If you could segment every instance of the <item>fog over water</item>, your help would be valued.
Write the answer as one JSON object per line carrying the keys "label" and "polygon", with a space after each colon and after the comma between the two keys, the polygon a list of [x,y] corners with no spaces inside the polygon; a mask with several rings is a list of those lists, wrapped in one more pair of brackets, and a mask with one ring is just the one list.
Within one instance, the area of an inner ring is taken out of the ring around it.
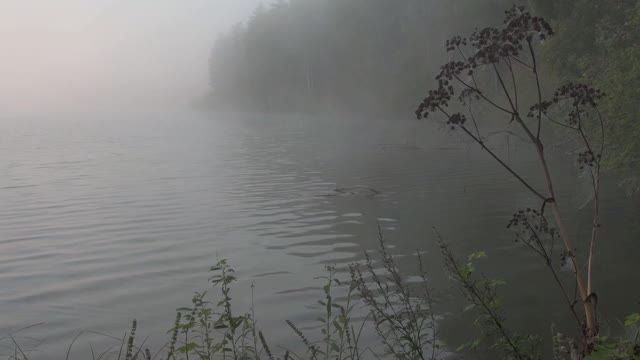
{"label": "fog over water", "polygon": [[69,109],[116,106],[165,106],[185,103],[206,91],[208,84],[207,65],[213,42],[218,34],[229,29],[234,23],[245,20],[261,1],[255,0],[188,0],[184,1],[164,0],[66,0],[52,1],[22,0],[1,0],[0,6],[0,107],[3,113],[56,111]]}
{"label": "fog over water", "polygon": [[[139,336],[158,350],[165,343],[178,307],[189,306],[193,292],[210,288],[207,269],[220,258],[228,258],[239,276],[233,292],[236,309],[250,309],[253,284],[258,322],[274,345],[301,346],[283,320],[291,320],[304,330],[317,333],[318,299],[323,299],[321,280],[326,265],[335,265],[340,279],[349,278],[347,267],[378,247],[378,230],[382,230],[403,274],[416,274],[418,250],[423,253],[424,265],[433,288],[443,342],[454,348],[477,335],[462,295],[443,270],[442,257],[433,230],[435,226],[462,257],[483,249],[490,258],[477,266],[487,276],[506,280],[507,286],[498,289],[511,326],[518,331],[547,335],[552,321],[564,332],[575,327],[544,264],[505,228],[517,209],[538,208],[540,200],[452,124],[416,120],[413,112],[429,86],[432,73],[448,55],[439,47],[447,33],[472,26],[449,18],[449,12],[492,20],[497,1],[481,9],[455,5],[429,8],[426,4],[452,4],[447,1],[299,0],[290,2],[262,1],[274,5],[257,17],[260,0],[0,0],[0,359],[7,345],[5,334],[38,323],[22,335],[25,346],[35,349],[33,359],[62,358],[76,334],[88,330],[101,333],[85,333],[69,359],[86,359],[90,345],[104,349],[115,344],[102,334],[121,336],[135,317],[139,322]],[[636,273],[640,243],[640,205],[620,188],[615,171],[602,180],[601,215],[594,276],[598,291],[608,296],[598,304],[598,313],[612,323],[630,313],[640,297]],[[570,235],[575,239],[577,253],[584,257],[592,229],[591,187],[587,173],[575,167],[577,151],[544,123],[545,150]],[[534,188],[544,192],[545,186],[538,157],[519,129],[496,128],[510,122],[481,106],[477,118],[489,119],[477,133],[482,142]],[[561,268],[560,242],[551,243],[554,267]],[[501,91],[497,80],[479,72],[478,79]],[[561,281],[574,286],[571,272],[560,272]],[[522,106],[534,93],[521,92],[519,100]],[[219,81],[220,87],[210,87],[210,78]],[[233,27],[251,18],[254,24]]]}

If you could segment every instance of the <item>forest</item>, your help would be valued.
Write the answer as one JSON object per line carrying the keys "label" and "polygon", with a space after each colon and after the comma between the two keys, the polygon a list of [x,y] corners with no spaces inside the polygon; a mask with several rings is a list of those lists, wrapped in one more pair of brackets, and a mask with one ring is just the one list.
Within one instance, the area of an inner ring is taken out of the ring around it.
{"label": "forest", "polygon": [[[291,0],[258,7],[248,21],[237,25],[218,38],[212,50],[209,69],[211,92],[205,99],[206,106],[214,108],[227,107],[270,112],[331,112],[365,116],[400,118],[410,117],[432,82],[440,64],[447,60],[443,44],[455,34],[471,32],[476,26],[492,26],[499,22],[504,12],[514,2],[502,0]],[[522,2],[536,15],[542,16],[552,24],[557,34],[544,45],[540,68],[545,72],[544,89],[551,89],[569,78],[592,84],[607,94],[602,106],[603,117],[607,119],[608,156],[606,165],[618,170],[627,189],[633,191],[640,189],[640,164],[634,155],[640,153],[640,143],[634,140],[640,135],[640,106],[637,101],[640,96],[640,33],[640,2],[633,0],[596,1],[591,0],[531,0]]]}

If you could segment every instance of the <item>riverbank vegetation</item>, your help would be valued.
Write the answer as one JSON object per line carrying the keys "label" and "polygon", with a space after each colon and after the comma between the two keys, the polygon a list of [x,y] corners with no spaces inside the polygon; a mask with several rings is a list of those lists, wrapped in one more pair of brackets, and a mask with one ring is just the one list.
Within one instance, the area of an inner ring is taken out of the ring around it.
{"label": "riverbank vegetation", "polygon": [[[447,55],[434,80],[425,82],[435,84],[416,109],[418,119],[435,118],[472,141],[504,168],[506,176],[515,178],[531,196],[531,206],[515,212],[507,227],[513,229],[516,239],[540,257],[564,299],[567,311],[574,316],[576,330],[568,336],[553,333],[556,358],[584,359],[639,356],[637,343],[609,342],[601,336],[597,308],[599,299],[609,294],[597,293],[593,274],[600,224],[600,182],[607,137],[607,112],[600,109],[606,93],[590,84],[568,80],[549,92],[549,80],[544,76],[541,49],[557,35],[551,23],[542,17],[533,15],[523,6],[514,6],[506,11],[501,25],[477,29],[467,36],[456,35],[445,41]],[[357,267],[351,269],[351,286],[358,289],[359,297],[368,307],[380,339],[386,347],[386,353],[398,358],[426,358],[423,349],[430,344],[433,358],[437,356],[436,322],[430,297],[411,297],[394,269],[393,260],[381,246],[384,267],[391,275],[387,280],[395,286],[393,291],[376,274],[367,255],[366,260],[370,277],[379,292],[373,293]],[[496,291],[501,282],[476,275],[472,263],[462,264],[440,238],[439,242],[447,271],[456,280],[477,316],[476,322],[486,336],[494,340],[490,347],[501,359],[540,359],[539,337],[534,334],[518,335],[508,330]],[[550,127],[557,127],[576,149],[576,164],[589,181],[591,189],[589,201],[593,208],[590,239],[573,239],[567,228],[567,209],[561,208],[562,194],[556,193],[553,177],[547,163]],[[518,133],[538,158],[540,180],[525,179],[519,172],[517,164],[509,164],[487,141],[487,129],[498,125],[500,131]],[[327,296],[328,317],[324,319],[325,351],[313,346],[295,326],[289,323],[308,347],[305,357],[315,358],[319,354],[331,359],[330,349],[342,349],[330,341],[331,323],[331,301]],[[421,309],[427,309],[431,320],[427,328],[433,331],[433,338],[424,338]],[[560,267],[568,268],[573,277],[574,291],[557,275]],[[561,262],[557,265],[552,257],[559,242]],[[470,255],[470,260],[482,257],[484,253]],[[307,71],[307,87],[312,85]],[[615,77],[609,73],[608,80],[615,81]],[[556,46],[566,40],[561,37]]]}
{"label": "riverbank vegetation", "polygon": [[[570,360],[582,358],[570,357],[575,345],[571,337],[558,333],[552,325],[551,341],[542,342],[544,335],[517,333],[511,330],[507,317],[500,304],[499,287],[510,286],[500,279],[488,279],[479,269],[488,253],[480,251],[463,258],[456,256],[448,244],[434,230],[434,236],[440,247],[446,271],[461,289],[469,304],[463,310],[474,315],[478,336],[464,344],[449,344],[439,334],[439,324],[444,320],[439,313],[438,303],[418,253],[416,275],[407,277],[398,270],[396,258],[388,252],[381,231],[379,237],[379,251],[375,254],[366,254],[364,261],[341,269],[327,265],[325,276],[317,279],[320,283],[322,296],[311,310],[317,314],[316,327],[303,330],[290,320],[282,319],[289,329],[288,344],[274,344],[269,339],[271,330],[262,327],[254,305],[249,309],[237,309],[233,297],[233,291],[236,281],[235,272],[226,259],[221,260],[210,269],[212,288],[202,292],[196,292],[188,306],[177,309],[174,324],[168,331],[165,344],[154,348],[147,345],[148,339],[137,334],[144,325],[133,320],[129,331],[121,338],[103,334],[113,345],[93,348],[83,354],[74,348],[86,332],[81,332],[70,342],[67,352],[56,357],[61,359],[172,360],[201,360],[224,359],[242,360],[275,359],[353,360],[358,359],[448,359],[453,358],[512,359],[541,359]],[[626,317],[624,325],[632,332],[629,338],[599,338],[591,355],[583,358],[589,360],[609,359],[640,360],[640,313]],[[21,360],[48,358],[36,347],[30,347],[24,342],[32,339],[24,334],[29,328],[0,337],[4,359]],[[551,344],[551,348],[542,348],[543,343]]]}
{"label": "riverbank vegetation", "polygon": [[[431,76],[447,58],[440,50],[447,39],[457,34],[471,32],[476,26],[498,25],[502,19],[500,13],[515,2],[504,0],[400,0],[391,2],[382,0],[316,0],[277,1],[273,6],[260,6],[245,24],[239,24],[217,41],[212,51],[210,66],[211,93],[203,102],[208,106],[226,106],[268,111],[346,112],[363,116],[407,116],[423,91],[430,86]],[[541,86],[546,95],[568,80],[585,82],[608,94],[601,102],[600,110],[605,118],[610,145],[602,166],[616,170],[629,191],[639,190],[640,166],[636,154],[640,153],[640,144],[635,140],[640,134],[640,106],[636,100],[640,95],[640,4],[634,0],[597,1],[585,0],[520,0],[515,3],[529,6],[535,15],[544,16],[557,31],[558,35],[546,40],[538,59],[538,70],[546,76]],[[495,78],[494,86],[485,90],[490,92],[501,91]],[[520,96],[535,99],[536,95],[525,93]]]}
{"label": "riverbank vegetation", "polygon": [[[540,48],[556,34],[552,25],[542,17],[532,15],[524,6],[515,6],[505,12],[506,16],[501,26],[478,29],[468,36],[455,36],[446,41],[446,50],[451,55],[435,78],[437,84],[427,95],[415,111],[419,119],[433,118],[440,119],[453,131],[457,131],[474,142],[505,169],[507,174],[517,180],[532,197],[531,206],[515,212],[507,227],[514,230],[517,242],[521,242],[541,258],[561,292],[577,327],[575,335],[569,339],[569,351],[571,359],[583,359],[598,353],[600,325],[597,311],[598,299],[608,295],[597,292],[593,274],[600,224],[600,191],[602,160],[605,154],[607,134],[600,103],[606,97],[602,91],[584,83],[570,81],[561,85],[549,96],[545,96],[542,84],[546,79],[541,72]],[[548,133],[542,128],[559,127],[576,146],[576,164],[586,175],[592,190],[588,199],[593,208],[590,240],[573,239],[566,227],[567,212],[559,206],[563,201],[562,194],[556,193],[553,177],[547,164]],[[510,164],[494,149],[487,144],[488,118],[502,119],[501,131],[518,131],[538,159],[540,181],[535,182],[520,175],[516,164]],[[500,315],[492,308],[494,293],[490,286],[482,292],[466,281],[466,271],[450,260],[445,262],[448,269],[463,286],[468,298],[474,305],[484,309],[489,324],[496,325],[489,331],[499,334],[506,358],[525,359],[535,358],[525,353],[517,338],[509,335],[500,324]],[[552,256],[556,241],[561,243],[561,266],[569,269],[574,276],[575,290],[572,295],[558,275]],[[497,90],[489,91],[492,82],[497,85]],[[544,184],[544,190],[538,189],[536,183]],[[445,259],[453,258],[445,251]]]}
{"label": "riverbank vegetation", "polygon": [[[453,346],[438,336],[441,317],[419,254],[417,276],[408,277],[400,273],[380,231],[378,257],[365,253],[365,260],[342,270],[329,266],[323,281],[323,297],[319,302],[318,334],[314,336],[286,318],[293,342],[273,345],[269,340],[269,331],[261,327],[253,308],[246,312],[234,306],[232,288],[236,280],[235,273],[225,259],[211,267],[211,283],[218,292],[214,299],[207,291],[194,294],[190,306],[179,308],[166,345],[153,351],[136,339],[138,323],[134,320],[129,334],[122,339],[118,348],[90,354],[91,359],[313,359],[442,359],[462,354],[473,358],[481,352],[491,353],[487,358],[529,360],[545,358],[578,360],[617,359],[640,359],[640,314],[631,314],[623,323],[634,330],[629,339],[603,337],[597,308],[599,300],[612,295],[599,293],[593,272],[598,246],[612,246],[598,242],[600,223],[600,178],[607,151],[612,151],[611,165],[623,161],[635,144],[607,147],[607,137],[614,136],[624,122],[614,115],[632,113],[633,105],[625,93],[607,103],[605,92],[586,83],[575,81],[563,83],[545,97],[550,82],[542,75],[544,51],[558,47],[567,51],[567,61],[552,65],[573,71],[576,78],[601,83],[615,94],[618,81],[632,81],[617,72],[639,58],[626,34],[640,18],[640,7],[624,8],[632,2],[619,1],[610,9],[598,8],[604,13],[625,12],[624,34],[608,37],[616,31],[606,27],[610,20],[605,20],[593,29],[593,37],[605,47],[632,53],[610,64],[597,56],[581,54],[579,41],[557,36],[552,23],[531,14],[525,7],[515,6],[506,11],[502,25],[475,30],[468,36],[454,36],[445,41],[447,54],[434,80],[421,82],[434,85],[415,111],[419,119],[434,118],[451,130],[467,137],[504,168],[505,176],[514,177],[530,195],[531,206],[516,211],[507,225],[518,242],[538,256],[549,273],[549,281],[557,285],[559,297],[574,320],[573,331],[563,334],[554,329],[549,335],[551,348],[542,347],[544,335],[513,332],[501,304],[499,290],[505,283],[499,279],[487,278],[476,266],[488,254],[481,250],[461,260],[438,233],[434,232],[448,274],[459,287],[468,304],[464,310],[473,313],[480,336],[466,344]],[[573,239],[567,229],[566,219],[572,211],[562,207],[562,194],[556,193],[552,175],[547,165],[546,138],[552,125],[564,131],[577,147],[575,161],[591,186],[589,202],[594,210],[588,239]],[[519,175],[517,164],[509,164],[487,143],[486,121],[519,131],[538,159],[540,180],[534,181]],[[269,10],[260,10],[249,26],[294,6],[311,5],[303,1],[289,4],[281,3]],[[308,61],[296,76],[302,76],[309,96],[318,89],[313,68]],[[14,350],[9,359],[29,359],[29,354],[11,334],[3,338]],[[567,11],[570,3],[538,1],[543,12]],[[556,21],[562,31],[572,34],[572,21],[580,23],[585,19],[568,16]],[[405,0],[405,15],[420,13],[416,2]],[[571,281],[561,279],[558,273],[562,267],[569,270]],[[274,97],[260,98],[270,106],[279,102],[277,92]],[[382,3],[373,1],[370,9],[383,10]],[[373,334],[375,341],[362,341],[364,333]],[[352,21],[360,26],[371,25],[375,29],[375,22]],[[398,5],[385,9],[391,18]],[[367,102],[377,94],[371,93],[359,100]],[[257,88],[247,85],[247,97]],[[515,288],[535,284],[505,284]],[[586,69],[602,68],[592,76]],[[560,262],[556,261],[557,247],[561,247]],[[377,29],[386,36],[394,32]],[[611,116],[615,125],[606,125]],[[626,131],[636,131],[629,123]],[[306,61],[317,57],[307,54]],[[236,29],[236,37],[245,30]],[[528,308],[521,311],[545,311]],[[291,77],[292,85],[300,82]],[[67,357],[72,353],[72,341]]]}

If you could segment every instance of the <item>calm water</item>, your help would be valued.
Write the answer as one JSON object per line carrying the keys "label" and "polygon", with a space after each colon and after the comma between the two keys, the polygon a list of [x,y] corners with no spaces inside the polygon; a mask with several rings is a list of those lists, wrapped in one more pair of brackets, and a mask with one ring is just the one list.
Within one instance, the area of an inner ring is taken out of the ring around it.
{"label": "calm water", "polygon": [[[468,321],[459,314],[463,305],[458,292],[443,274],[431,228],[436,226],[461,254],[484,248],[491,258],[480,265],[487,274],[503,277],[511,286],[503,292],[506,309],[512,310],[513,327],[527,327],[546,335],[552,317],[565,315],[559,295],[537,258],[515,243],[505,226],[513,210],[537,204],[480,150],[430,124],[407,119],[380,121],[296,116],[216,115],[189,112],[153,113],[114,112],[0,119],[0,335],[33,324],[44,323],[19,333],[29,348],[40,342],[35,358],[63,357],[71,340],[83,329],[121,336],[134,316],[139,322],[140,334],[150,336],[150,343],[161,343],[178,307],[189,305],[192,292],[207,289],[207,269],[220,257],[229,258],[240,276],[235,299],[242,308],[250,305],[250,286],[254,281],[259,324],[268,329],[272,343],[288,344],[284,319],[291,319],[303,328],[312,327],[318,310],[313,304],[321,297],[320,282],[324,264],[336,264],[339,268],[362,258],[363,251],[376,248],[376,224],[381,225],[395,254],[410,255],[423,249],[444,319],[443,333],[454,347],[473,335],[465,324],[462,331],[455,324]],[[640,252],[640,205],[615,187],[615,179],[605,183],[603,227],[596,268],[601,314],[613,321],[638,308],[640,293],[636,277]],[[583,208],[568,221],[580,245],[588,238],[590,209],[583,199],[589,188],[559,153],[552,161],[564,209]],[[526,155],[523,144],[497,137],[494,145],[525,174],[534,175],[537,163]],[[86,343],[105,347],[112,345],[104,337],[86,334],[78,342],[76,358],[86,358]],[[336,188],[369,187],[380,193],[374,196],[361,188],[345,193],[335,193]],[[402,259],[401,269],[410,274],[416,262],[409,256]]]}

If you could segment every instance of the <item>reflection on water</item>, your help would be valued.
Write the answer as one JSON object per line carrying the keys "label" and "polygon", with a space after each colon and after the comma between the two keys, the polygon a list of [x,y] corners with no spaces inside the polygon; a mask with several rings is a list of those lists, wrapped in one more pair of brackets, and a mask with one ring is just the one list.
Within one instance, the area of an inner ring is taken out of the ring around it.
{"label": "reflection on water", "polygon": [[[46,322],[29,333],[46,341],[40,348],[62,354],[79,329],[121,334],[132,317],[138,318],[142,334],[160,338],[173,320],[172,310],[189,302],[192,292],[206,287],[207,269],[219,257],[229,258],[240,276],[236,296],[239,306],[250,306],[250,285],[254,281],[260,325],[270,328],[273,343],[284,343],[288,333],[282,321],[289,318],[304,328],[312,326],[317,314],[309,312],[320,295],[315,277],[323,273],[322,264],[337,264],[339,269],[362,258],[362,252],[376,248],[377,223],[381,226],[394,253],[406,256],[422,249],[444,313],[449,315],[443,329],[453,344],[468,340],[469,330],[450,331],[460,320],[461,299],[443,274],[431,230],[434,225],[461,254],[484,248],[491,255],[482,270],[507,280],[513,290],[504,293],[506,309],[536,308],[540,311],[513,313],[513,324],[546,334],[551,318],[565,312],[537,259],[514,243],[504,227],[514,209],[535,205],[534,200],[478,149],[428,124],[411,120],[379,121],[280,116],[128,113],[118,112],[42,118],[0,119],[0,285],[1,334],[27,325]],[[640,299],[640,290],[622,285],[635,282],[632,270],[640,247],[635,238],[639,232],[637,200],[626,198],[610,182],[603,197],[603,225],[596,272],[603,314],[610,318],[621,317]],[[568,210],[582,205],[587,188],[559,154],[553,170],[564,197],[561,205]],[[525,175],[534,175],[538,165],[512,140],[508,150],[498,138],[495,145]],[[587,239],[590,209],[588,205],[569,221],[575,238]],[[416,264],[409,255],[400,263],[401,269],[410,273]],[[101,338],[88,336],[95,344]]]}

